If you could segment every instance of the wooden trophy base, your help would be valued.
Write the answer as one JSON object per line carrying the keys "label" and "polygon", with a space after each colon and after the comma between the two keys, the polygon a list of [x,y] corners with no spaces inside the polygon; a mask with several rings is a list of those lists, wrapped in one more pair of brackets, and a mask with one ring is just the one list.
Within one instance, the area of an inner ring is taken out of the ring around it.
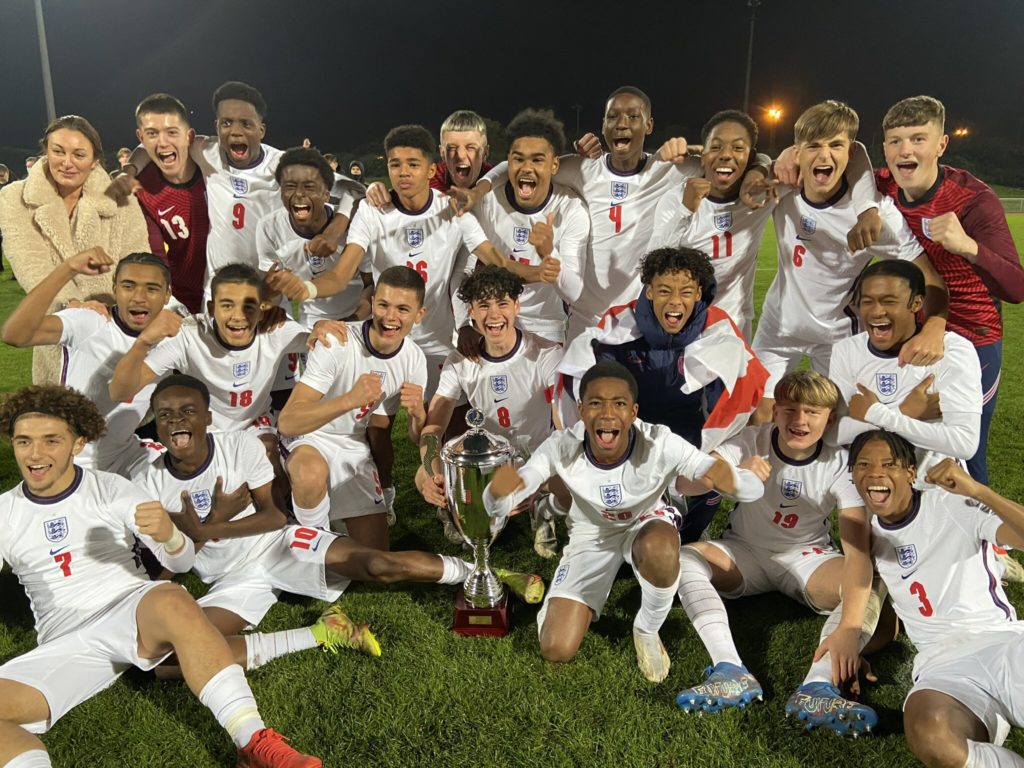
{"label": "wooden trophy base", "polygon": [[504,592],[498,604],[491,608],[475,608],[466,600],[463,588],[459,588],[455,601],[453,629],[455,633],[465,636],[475,636],[502,637],[507,635],[509,630],[510,609],[507,590]]}

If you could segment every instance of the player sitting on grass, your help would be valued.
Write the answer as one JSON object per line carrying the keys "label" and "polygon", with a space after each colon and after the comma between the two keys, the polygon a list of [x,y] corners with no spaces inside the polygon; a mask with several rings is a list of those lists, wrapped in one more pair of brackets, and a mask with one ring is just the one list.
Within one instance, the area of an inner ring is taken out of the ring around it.
{"label": "player sitting on grass", "polygon": [[754,284],[757,256],[764,229],[772,210],[771,206],[749,207],[740,200],[740,188],[747,170],[754,165],[758,134],[757,124],[746,114],[733,109],[714,114],[704,126],[701,133],[703,148],[700,161],[704,176],[687,178],[681,193],[664,194],[656,209],[654,230],[648,247],[652,250],[664,247],[689,247],[711,255],[718,289],[714,304],[726,311],[740,329],[746,339],[750,339],[754,314]]}
{"label": "player sitting on grass", "polygon": [[[589,329],[571,343],[560,365],[559,407],[563,424],[572,425],[576,417],[573,396],[580,376],[597,360],[614,360],[624,365],[638,382],[641,420],[666,426],[692,444],[709,451],[742,428],[762,398],[767,374],[728,315],[713,304],[716,292],[714,272],[707,254],[687,248],[662,248],[646,254],[641,261],[642,293],[628,305],[610,309],[595,328]],[[689,500],[681,532],[683,543],[696,541],[712,519],[722,497],[712,491]]]}
{"label": "player sitting on grass", "polygon": [[[557,366],[562,350],[558,344],[517,327],[523,283],[519,277],[499,266],[483,265],[462,283],[458,296],[468,307],[468,314],[476,330],[482,335],[476,361],[454,351],[445,362],[436,394],[432,398],[420,439],[421,455],[438,455],[440,438],[447,429],[458,402],[465,394],[471,406],[485,415],[484,429],[505,437],[528,454],[540,445],[552,431],[552,400]],[[545,500],[541,510],[531,511],[535,550],[544,557],[553,557],[556,552],[554,523]],[[430,478],[422,466],[416,470],[416,484],[427,501],[447,511],[443,474],[439,458],[434,460],[434,474]],[[445,535],[455,534],[455,541],[463,540],[446,515]]]}
{"label": "player sitting on grass", "polygon": [[47,310],[62,288],[79,274],[96,275],[109,271],[112,260],[101,248],[92,248],[62,262],[22,300],[4,323],[2,335],[4,342],[19,347],[61,344],[64,351],[63,383],[84,394],[94,402],[107,422],[105,434],[85,444],[75,461],[81,466],[129,476],[134,466],[144,463],[151,457],[150,445],[142,441],[133,433],[149,410],[150,387],[146,387],[127,400],[113,400],[108,393],[108,384],[115,366],[140,335],[161,313],[171,296],[168,267],[160,257],[147,253],[128,254],[116,264],[113,281],[115,302],[108,318],[87,308],[70,308],[48,315]]}
{"label": "player sitting on grass", "polygon": [[505,130],[509,142],[508,181],[483,198],[475,207],[471,215],[458,218],[466,244],[481,263],[504,267],[514,272],[528,284],[522,293],[519,323],[523,329],[557,342],[565,341],[566,309],[578,300],[583,288],[581,276],[590,230],[588,215],[582,202],[574,192],[552,181],[565,143],[563,127],[550,111],[527,109],[516,115]]}
{"label": "player sitting on grass", "polygon": [[[796,368],[804,354],[810,356],[812,368],[825,376],[834,344],[856,332],[856,318],[848,307],[860,272],[874,258],[913,260],[923,270],[929,290],[925,308],[928,317],[918,337],[901,351],[901,363],[930,364],[941,358],[948,298],[945,287],[897,210],[888,200],[881,201],[886,233],[871,249],[852,255],[848,248],[847,233],[857,218],[845,173],[859,125],[858,114],[846,104],[829,99],[804,111],[794,126],[797,159],[801,177],[801,188],[783,196],[773,212],[778,252],[778,272],[768,290],[752,347],[771,375],[766,391],[771,391],[785,372]],[[771,398],[766,398],[759,410],[759,418],[770,419]]]}
{"label": "player sitting on grass", "polygon": [[629,371],[616,362],[600,362],[588,370],[580,382],[580,411],[583,420],[570,429],[553,433],[519,470],[508,466],[497,469],[484,493],[484,504],[491,516],[506,516],[551,477],[559,477],[573,498],[568,515],[569,540],[538,618],[541,656],[550,661],[567,662],[574,657],[591,622],[600,616],[620,566],[629,561],[641,587],[641,604],[633,625],[633,639],[642,676],[654,683],[666,678],[671,662],[657,634],[672,605],[679,576],[679,536],[676,525],[677,511],[663,503],[663,491],[681,476],[690,480],[701,478],[720,491],[748,502],[761,496],[764,488],[757,476],[703,453],[664,426],[647,424],[637,419],[637,383]]}
{"label": "player sitting on grass", "polygon": [[838,442],[848,445],[857,434],[875,427],[894,431],[931,455],[918,460],[922,472],[945,456],[966,460],[976,453],[982,409],[981,373],[977,356],[971,344],[955,332],[945,332],[943,358],[929,366],[899,365],[898,357],[902,347],[922,332],[916,320],[923,303],[925,287],[922,273],[914,264],[900,261],[880,261],[867,267],[860,278],[855,299],[864,332],[840,341],[834,348],[829,372],[849,407],[849,417],[840,420]]}
{"label": "player sitting on grass", "polygon": [[[761,696],[763,689],[742,663],[733,640],[721,595],[730,598],[778,591],[829,617],[821,631],[821,643],[809,672],[785,709],[811,726],[827,726],[839,733],[862,733],[878,723],[874,711],[842,697],[837,687],[856,674],[860,653],[874,631],[882,598],[871,590],[868,525],[861,500],[849,477],[846,449],[825,446],[823,436],[841,402],[837,387],[822,375],[809,371],[787,373],[775,388],[774,422],[748,428],[713,452],[733,464],[754,471],[765,483],[765,495],[754,502],[737,505],[730,515],[728,527],[720,539],[682,547],[679,599],[713,660],[704,683],[680,692],[676,701],[684,711],[717,712],[728,707],[742,707]],[[843,555],[831,544],[830,517],[837,508]],[[867,613],[868,621],[850,626],[839,621]]]}
{"label": "player sitting on grass", "polygon": [[185,590],[175,583],[148,581],[135,552],[136,536],[154,552],[163,566],[175,572],[185,572],[195,563],[195,545],[175,526],[162,504],[123,477],[78,467],[73,460],[86,443],[101,436],[105,422],[93,403],[81,394],[61,386],[26,387],[7,396],[0,406],[0,426],[13,445],[14,457],[24,482],[0,496],[0,563],[7,562],[26,589],[35,618],[39,646],[0,665],[0,764],[12,768],[41,768],[52,765],[40,739],[31,734],[45,732],[73,708],[110,685],[131,666],[151,670],[173,652],[177,655],[186,683],[229,734],[239,749],[239,767],[317,768],[321,760],[295,752],[280,735],[265,727],[241,667],[233,662],[229,646]]}
{"label": "player sitting on grass", "polygon": [[1024,548],[1024,508],[974,480],[953,459],[945,459],[929,471],[924,479],[938,488],[915,491],[915,453],[912,444],[896,434],[877,430],[858,435],[849,452],[853,479],[872,517],[872,552],[878,573],[887,586],[892,604],[917,653],[913,671],[914,685],[904,703],[904,728],[910,749],[928,768],[1007,768],[1024,766],[1024,758],[1001,746],[1011,726],[1024,727],[1024,630],[996,575],[993,546]]}
{"label": "player sitting on grass", "polygon": [[380,273],[371,302],[371,318],[350,324],[347,344],[317,345],[309,354],[305,370],[280,415],[278,423],[284,438],[296,517],[305,526],[329,529],[331,519],[344,522],[346,533],[364,545],[384,550],[388,548],[386,505],[371,442],[373,430],[387,439],[388,423],[402,405],[409,411],[409,436],[415,443],[427,417],[422,397],[427,376],[424,354],[408,336],[424,315],[424,280],[414,269],[398,265]]}
{"label": "player sitting on grass", "polygon": [[[266,634],[258,633],[235,636],[248,625],[258,625],[283,591],[335,602],[352,580],[386,583],[408,580],[460,585],[474,568],[473,564],[456,558],[421,552],[388,552],[367,547],[346,536],[306,526],[286,525],[283,513],[275,506],[270,491],[274,473],[257,439],[249,432],[207,433],[211,418],[208,390],[202,382],[189,376],[175,375],[160,381],[152,395],[158,434],[167,447],[167,454],[155,460],[137,480],[175,514],[185,534],[198,544],[193,569],[211,589],[198,601],[213,624],[228,637],[236,662],[251,670],[282,655],[320,645],[335,652],[338,647],[353,647],[373,656],[380,656],[380,646],[366,625],[354,625],[336,604],[327,610],[313,626]],[[502,580],[528,602],[539,602],[545,588],[539,576],[501,571]],[[219,510],[214,502],[221,489],[230,494],[248,486],[252,503]]]}

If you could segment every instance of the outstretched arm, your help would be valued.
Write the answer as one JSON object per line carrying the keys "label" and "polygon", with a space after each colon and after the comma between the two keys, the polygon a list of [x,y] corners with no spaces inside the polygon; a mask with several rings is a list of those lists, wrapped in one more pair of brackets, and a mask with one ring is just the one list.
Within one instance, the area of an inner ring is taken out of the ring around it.
{"label": "outstretched arm", "polygon": [[1024,506],[1001,495],[987,486],[976,481],[953,459],[947,458],[927,471],[926,480],[956,495],[972,498],[991,508],[1002,521],[996,533],[997,543],[1017,549],[1024,549]]}

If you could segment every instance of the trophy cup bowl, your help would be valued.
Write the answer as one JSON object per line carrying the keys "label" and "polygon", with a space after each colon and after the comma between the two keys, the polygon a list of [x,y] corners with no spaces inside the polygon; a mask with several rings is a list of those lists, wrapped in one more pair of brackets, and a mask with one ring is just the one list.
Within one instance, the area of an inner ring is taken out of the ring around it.
{"label": "trophy cup bowl", "polygon": [[462,435],[447,442],[440,453],[444,469],[446,494],[454,524],[473,551],[475,568],[466,580],[456,603],[454,631],[461,634],[502,636],[508,633],[507,593],[489,565],[489,548],[504,526],[506,519],[496,520],[488,515],[483,504],[483,492],[497,467],[512,463],[516,453],[514,447],[503,437],[490,434],[482,428],[484,414],[473,408],[465,418],[470,429]]}

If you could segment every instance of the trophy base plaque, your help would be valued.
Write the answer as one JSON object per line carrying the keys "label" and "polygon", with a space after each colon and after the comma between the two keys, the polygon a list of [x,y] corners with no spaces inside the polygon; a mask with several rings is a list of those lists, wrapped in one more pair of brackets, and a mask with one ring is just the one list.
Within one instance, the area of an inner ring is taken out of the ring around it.
{"label": "trophy base plaque", "polygon": [[456,597],[454,613],[453,632],[465,636],[478,636],[501,637],[506,636],[509,631],[510,609],[508,595],[506,591],[496,606],[489,608],[477,608],[473,606],[466,600],[463,589],[460,588]]}

